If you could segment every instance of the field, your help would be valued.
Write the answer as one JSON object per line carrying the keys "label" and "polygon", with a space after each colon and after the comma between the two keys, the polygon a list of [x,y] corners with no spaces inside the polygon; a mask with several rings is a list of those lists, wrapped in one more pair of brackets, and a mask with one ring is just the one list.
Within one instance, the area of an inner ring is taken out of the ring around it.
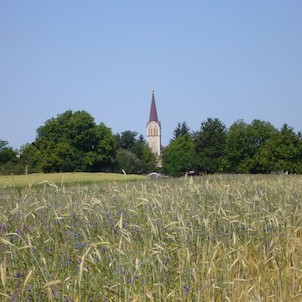
{"label": "field", "polygon": [[0,176],[0,188],[11,187],[16,187],[33,186],[42,185],[46,183],[50,183],[61,186],[65,185],[76,184],[91,184],[101,182],[115,181],[124,180],[142,180],[146,178],[146,177],[138,175],[126,175],[114,173],[85,173],[79,172],[77,173],[57,173],[45,174],[41,173],[37,174],[19,175],[4,176]]}
{"label": "field", "polygon": [[177,301],[302,301],[302,177],[287,175],[251,176],[235,175],[214,175],[192,178],[130,181],[126,178],[116,181],[91,181],[65,185],[65,181],[45,181],[39,186],[32,185],[33,179],[25,186],[3,184],[0,190],[0,276],[0,301],[7,301]]}

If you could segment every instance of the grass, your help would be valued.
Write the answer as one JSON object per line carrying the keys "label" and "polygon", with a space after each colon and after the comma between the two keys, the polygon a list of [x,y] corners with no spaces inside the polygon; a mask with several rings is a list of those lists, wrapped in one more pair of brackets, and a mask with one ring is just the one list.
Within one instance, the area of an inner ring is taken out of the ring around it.
{"label": "grass", "polygon": [[16,187],[35,186],[40,184],[44,184],[45,182],[49,182],[53,183],[57,185],[76,184],[90,184],[98,182],[110,181],[131,180],[142,180],[146,178],[144,176],[136,175],[126,175],[114,173],[85,173],[79,172],[77,173],[54,173],[48,174],[38,173],[34,174],[20,175],[0,176],[0,188],[11,187]]}
{"label": "grass", "polygon": [[302,176],[256,176],[218,175],[194,178],[154,181],[124,182],[101,182],[83,186],[54,186],[50,183],[40,187],[29,186],[21,190],[6,187],[0,191],[0,295],[3,301],[214,301],[300,301],[302,296]]}

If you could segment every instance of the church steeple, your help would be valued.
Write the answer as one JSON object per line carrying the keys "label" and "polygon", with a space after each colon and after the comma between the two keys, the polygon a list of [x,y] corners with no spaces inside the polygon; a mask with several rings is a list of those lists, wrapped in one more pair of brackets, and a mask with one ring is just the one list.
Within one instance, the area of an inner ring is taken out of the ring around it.
{"label": "church steeple", "polygon": [[147,141],[149,146],[154,154],[159,157],[161,153],[161,126],[160,122],[158,118],[155,100],[154,89],[152,89],[152,95],[150,113],[146,131],[147,135]]}
{"label": "church steeple", "polygon": [[152,89],[152,94],[151,107],[150,111],[149,124],[151,121],[155,121],[153,122],[159,123],[157,112],[156,106],[154,93],[154,89]]}

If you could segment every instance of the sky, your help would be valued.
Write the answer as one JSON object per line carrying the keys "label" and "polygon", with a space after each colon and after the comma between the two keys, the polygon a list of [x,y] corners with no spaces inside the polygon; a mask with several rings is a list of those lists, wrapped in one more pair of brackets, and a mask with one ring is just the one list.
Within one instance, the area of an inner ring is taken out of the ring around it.
{"label": "sky", "polygon": [[152,91],[154,87],[158,115],[162,126],[162,145],[167,145],[178,123],[186,121],[192,131],[198,131],[202,122],[209,117],[218,118],[228,127],[240,118],[248,123],[257,118],[271,123],[278,129],[286,122],[297,132],[302,130],[302,1],[298,0],[206,1],[201,0],[181,1],[175,0],[147,1],[137,0],[119,1],[93,0],[89,1],[59,0],[45,1],[35,0],[1,0],[0,5],[0,140],[5,140],[15,149],[36,139],[36,130],[48,120],[68,110],[83,110],[92,115],[97,123],[102,122],[116,134],[130,129],[144,135],[150,111]]}

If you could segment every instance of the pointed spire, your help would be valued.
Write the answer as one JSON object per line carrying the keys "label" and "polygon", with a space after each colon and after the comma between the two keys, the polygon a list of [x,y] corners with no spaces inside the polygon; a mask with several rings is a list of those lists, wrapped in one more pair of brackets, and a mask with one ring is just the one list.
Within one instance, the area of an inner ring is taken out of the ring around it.
{"label": "pointed spire", "polygon": [[154,92],[154,87],[152,90],[152,97],[151,106],[150,113],[149,122],[154,121],[158,123],[159,123],[156,107]]}

